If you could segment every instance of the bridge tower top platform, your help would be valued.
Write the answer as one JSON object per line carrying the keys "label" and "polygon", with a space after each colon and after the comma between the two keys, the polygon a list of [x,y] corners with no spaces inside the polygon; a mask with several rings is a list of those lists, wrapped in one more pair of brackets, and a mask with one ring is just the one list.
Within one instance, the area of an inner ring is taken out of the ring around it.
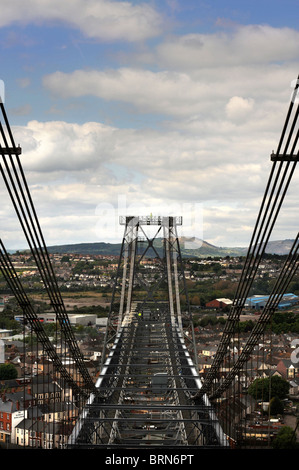
{"label": "bridge tower top platform", "polygon": [[119,221],[120,225],[126,225],[133,222],[137,225],[153,225],[164,226],[162,225],[171,226],[178,226],[182,225],[183,221],[182,216],[162,216],[160,215],[156,216],[151,215],[147,216],[120,216]]}

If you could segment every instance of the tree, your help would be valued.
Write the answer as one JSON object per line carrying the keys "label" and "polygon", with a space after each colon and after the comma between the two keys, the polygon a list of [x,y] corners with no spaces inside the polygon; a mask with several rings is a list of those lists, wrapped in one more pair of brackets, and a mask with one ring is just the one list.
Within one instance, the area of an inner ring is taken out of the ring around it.
{"label": "tree", "polygon": [[250,385],[248,389],[248,393],[252,396],[257,399],[262,399],[266,401],[270,398],[276,397],[280,399],[284,399],[288,395],[289,391],[290,384],[285,380],[278,376],[274,376],[271,378],[265,378],[257,379]]}
{"label": "tree", "polygon": [[196,306],[200,305],[200,299],[198,295],[195,295],[191,297],[190,302],[191,305],[196,305]]}
{"label": "tree", "polygon": [[18,373],[16,367],[12,364],[1,364],[0,367],[0,379],[3,380],[14,379],[18,377]]}
{"label": "tree", "polygon": [[299,445],[296,441],[296,437],[292,428],[288,426],[285,426],[281,428],[281,429],[278,433],[272,444],[274,449],[298,449]]}
{"label": "tree", "polygon": [[284,406],[281,400],[277,397],[273,397],[270,402],[270,414],[272,415],[283,414],[284,410]]}
{"label": "tree", "polygon": [[286,398],[289,392],[290,385],[289,382],[278,376],[274,376],[270,379],[271,381],[271,398],[276,397],[282,400],[282,399]]}

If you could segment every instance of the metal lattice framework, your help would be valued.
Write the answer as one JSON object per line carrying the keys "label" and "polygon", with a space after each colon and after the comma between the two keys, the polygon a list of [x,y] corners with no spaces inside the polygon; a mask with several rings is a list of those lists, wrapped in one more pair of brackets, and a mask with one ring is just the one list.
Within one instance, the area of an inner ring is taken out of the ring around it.
{"label": "metal lattice framework", "polygon": [[[171,326],[177,323],[184,333],[184,337],[193,351],[193,357],[196,362],[194,334],[193,327],[180,250],[179,240],[177,234],[177,226],[182,224],[182,217],[147,216],[139,217],[122,216],[119,223],[125,226],[125,230],[121,250],[118,267],[114,284],[105,342],[107,352],[113,343],[115,336],[124,321],[128,323],[133,299],[133,288],[141,291],[138,297],[140,313],[146,308],[153,316],[156,310],[161,309],[161,300],[167,303],[170,313]],[[144,263],[151,263],[152,276],[144,267]],[[155,233],[150,236],[146,229],[155,227]],[[181,301],[182,295],[185,300],[182,312]],[[102,356],[106,358],[106,352]]]}
{"label": "metal lattice framework", "polygon": [[[102,399],[92,396],[69,442],[70,446],[94,448],[135,447],[211,447],[226,447],[227,442],[212,407],[205,397],[195,403],[191,397],[202,386],[192,357],[197,357],[192,322],[186,291],[176,226],[182,223],[181,217],[124,217],[119,221],[125,225],[125,229],[119,265],[107,328],[103,368],[97,385]],[[158,227],[154,237],[150,237],[145,229]],[[145,254],[153,272],[144,269]],[[182,294],[185,301],[182,309],[181,302]],[[157,238],[162,231],[162,240]]]}

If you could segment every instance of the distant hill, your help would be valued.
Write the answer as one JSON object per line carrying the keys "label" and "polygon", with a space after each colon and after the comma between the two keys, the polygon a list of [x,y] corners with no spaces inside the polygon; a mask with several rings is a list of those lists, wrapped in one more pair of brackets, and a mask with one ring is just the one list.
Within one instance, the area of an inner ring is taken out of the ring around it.
{"label": "distant hill", "polygon": [[[203,258],[205,257],[246,256],[248,247],[217,247],[205,241],[195,238],[182,237],[180,240],[181,253],[183,257],[188,257]],[[48,247],[49,253],[66,254],[106,255],[119,256],[121,248],[121,243],[93,242],[95,243],[84,243],[64,245],[52,246]],[[266,253],[282,255],[288,254],[288,253],[294,240],[286,240],[270,241],[267,246]],[[154,246],[158,253],[162,255],[162,238],[160,238],[155,240]],[[148,256],[154,256],[153,249],[152,252],[147,252]]]}
{"label": "distant hill", "polygon": [[[211,256],[211,257],[238,256],[242,256],[246,254],[246,248],[219,248],[207,242],[197,239],[184,237],[180,239],[180,243],[181,253],[183,257],[194,257],[199,258]],[[85,243],[51,246],[47,248],[50,253],[64,254],[99,255],[114,255],[116,256],[120,254],[121,247],[121,243],[114,243],[97,242],[93,243]],[[155,248],[159,254],[162,254],[163,247],[162,246],[162,239],[156,239],[154,244]],[[148,256],[154,256],[154,252],[152,249],[150,254],[148,251]]]}
{"label": "distant hill", "polygon": [[[223,257],[230,256],[234,257],[241,256],[246,256],[248,249],[247,247],[218,247],[213,245],[208,242],[195,238],[182,237],[180,239],[180,246],[182,257],[189,257],[202,258],[211,257]],[[121,248],[121,243],[92,242],[90,243],[83,243],[49,246],[48,249],[49,253],[64,254],[99,255],[104,255],[119,256]],[[290,239],[284,240],[270,241],[266,249],[266,253],[271,254],[284,255],[288,254],[294,241]],[[159,255],[162,255],[163,249],[162,242],[162,238],[157,238],[155,241],[154,246]],[[155,256],[154,252],[152,249],[147,252],[147,257]],[[12,254],[18,251],[23,252],[29,251],[28,249],[26,250],[7,250]]]}
{"label": "distant hill", "polygon": [[121,243],[114,243],[116,244],[101,242],[96,242],[94,243],[84,243],[64,245],[50,246],[48,249],[49,253],[66,254],[71,254],[94,255],[98,254],[103,255],[116,255],[116,256],[120,254],[121,247]]}
{"label": "distant hill", "polygon": [[285,255],[288,254],[293,244],[294,240],[290,239],[285,239],[287,240],[270,241],[267,246],[266,251],[266,253],[273,254],[281,255]]}
{"label": "distant hill", "polygon": [[218,247],[211,244],[203,240],[188,238],[184,237],[180,239],[180,244],[182,256],[189,257],[193,256],[198,258],[207,257],[217,257],[234,256],[232,257],[241,256],[245,256],[247,252],[247,248],[241,247]]}

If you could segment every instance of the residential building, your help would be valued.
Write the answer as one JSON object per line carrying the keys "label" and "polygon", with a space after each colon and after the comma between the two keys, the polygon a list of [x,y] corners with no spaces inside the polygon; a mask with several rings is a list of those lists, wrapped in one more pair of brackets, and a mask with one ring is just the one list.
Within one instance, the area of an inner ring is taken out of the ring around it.
{"label": "residential building", "polygon": [[291,380],[299,377],[299,363],[297,367],[296,366],[291,360],[287,359],[282,359],[278,362],[277,366],[277,370],[285,380]]}
{"label": "residential building", "polygon": [[12,430],[16,424],[18,424],[20,420],[24,419],[25,414],[23,409],[29,407],[32,401],[30,396],[25,390],[12,393],[3,393],[3,394],[0,400],[0,443],[8,444],[12,442]]}

